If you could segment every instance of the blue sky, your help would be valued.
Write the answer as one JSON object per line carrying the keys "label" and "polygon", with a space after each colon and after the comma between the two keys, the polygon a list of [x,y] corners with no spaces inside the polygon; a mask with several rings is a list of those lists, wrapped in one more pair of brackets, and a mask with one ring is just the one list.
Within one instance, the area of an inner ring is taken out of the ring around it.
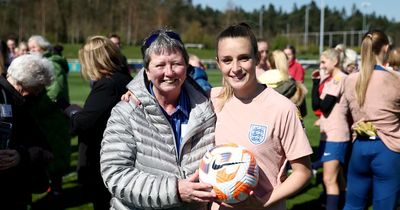
{"label": "blue sky", "polygon": [[[400,0],[323,0],[326,7],[340,9],[344,8],[349,16],[353,3],[358,7],[360,11],[366,14],[370,14],[374,11],[376,15],[386,16],[390,20],[394,19],[395,21],[400,22]],[[192,0],[193,4],[207,5],[215,9],[223,11],[227,8],[228,5],[233,5],[238,7],[242,7],[245,11],[252,11],[255,9],[259,9],[263,5],[268,6],[271,2],[275,7],[276,9],[280,8],[284,11],[290,12],[293,8],[294,2],[299,7],[306,4],[310,4],[311,0],[245,0]],[[322,0],[315,0],[315,1],[319,8]]]}

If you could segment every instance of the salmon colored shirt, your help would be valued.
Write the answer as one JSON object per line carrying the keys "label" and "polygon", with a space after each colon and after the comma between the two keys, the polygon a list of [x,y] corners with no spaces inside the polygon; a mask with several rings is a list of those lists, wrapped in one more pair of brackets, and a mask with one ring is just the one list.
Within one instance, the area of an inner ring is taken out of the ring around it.
{"label": "salmon colored shirt", "polygon": [[321,141],[340,142],[345,142],[350,140],[350,126],[348,122],[348,111],[347,107],[343,105],[344,104],[339,102],[343,100],[344,86],[344,82],[347,75],[342,72],[339,72],[331,79],[325,83],[321,93],[320,98],[323,100],[327,94],[328,95],[334,96],[338,99],[332,110],[328,116],[321,114],[320,119],[320,125]]}
{"label": "salmon colored shirt", "polygon": [[[288,160],[294,160],[312,154],[312,149],[298,116],[298,112],[296,106],[289,100],[271,88],[267,88],[249,103],[243,103],[234,96],[226,102],[219,112],[216,108],[217,119],[215,135],[215,140],[216,144],[235,143],[243,146],[249,149],[255,156],[257,163],[260,168],[260,173],[258,185],[254,194],[266,203],[273,189],[280,184],[286,179],[285,166]],[[211,94],[211,99],[215,107],[221,105],[220,101],[217,97],[221,89],[219,88],[213,88]],[[285,209],[285,202],[281,201],[272,207],[267,209],[281,210]],[[212,209],[218,209],[218,205],[215,202]]]}
{"label": "salmon colored shirt", "polygon": [[364,105],[362,108],[357,104],[355,86],[359,73],[354,73],[348,76],[345,83],[345,89],[344,93],[345,97],[345,103],[349,106],[354,122],[362,120],[366,122],[371,122],[376,127],[378,135],[389,149],[395,152],[400,152],[400,79],[398,73],[381,70],[374,70],[371,76],[367,90]]}

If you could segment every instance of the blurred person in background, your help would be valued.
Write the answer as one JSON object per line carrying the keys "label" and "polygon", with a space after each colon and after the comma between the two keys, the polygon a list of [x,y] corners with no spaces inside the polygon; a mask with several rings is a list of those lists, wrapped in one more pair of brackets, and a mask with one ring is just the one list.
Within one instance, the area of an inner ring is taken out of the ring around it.
{"label": "blurred person in background", "polygon": [[271,68],[256,78],[262,84],[266,84],[267,86],[272,88],[292,101],[299,109],[302,117],[305,117],[307,114],[307,109],[305,101],[305,98],[308,91],[304,84],[300,82],[296,81],[289,75],[288,70],[288,61],[285,54],[280,50],[274,50],[268,58],[268,62]]}
{"label": "blurred person in background", "polygon": [[[117,46],[121,51],[122,49],[122,46],[120,36],[114,33],[111,33],[108,38]],[[127,58],[123,53],[122,55],[122,51],[121,52],[123,65],[125,70],[129,72],[130,74],[130,69]]]}
{"label": "blurred person in background", "polygon": [[112,108],[119,102],[122,95],[127,91],[126,86],[132,78],[126,70],[122,59],[122,55],[119,48],[106,37],[102,36],[94,36],[88,38],[84,45],[79,51],[79,58],[81,65],[82,76],[93,81],[92,88],[82,109],[76,105],[67,106],[65,111],[70,117],[72,132],[78,135],[79,148],[78,171],[78,180],[82,185],[85,195],[88,195],[90,200],[93,204],[95,210],[110,209],[110,204],[111,194],[104,185],[100,172],[100,147],[107,121],[110,116]]}
{"label": "blurred person in background", "polygon": [[259,76],[270,68],[268,61],[269,47],[268,42],[264,40],[258,40],[257,43],[258,51],[260,58],[260,60],[257,66],[256,71],[257,77]]}
{"label": "blurred person in background", "polygon": [[68,73],[69,73],[69,68],[67,59],[63,56],[64,47],[60,44],[55,44],[52,48],[52,52],[53,54],[61,57],[63,59],[58,59],[57,61],[60,65],[62,68],[63,69]]}
{"label": "blurred person in background", "polygon": [[205,66],[197,56],[193,54],[190,54],[189,57],[189,63],[190,65],[188,69],[188,75],[193,78],[196,82],[205,92],[205,93],[209,94],[210,91],[212,87],[210,83],[208,81],[208,77],[206,72],[206,68]]}
{"label": "blurred person in background", "polygon": [[15,55],[14,51],[17,46],[17,39],[14,37],[9,37],[7,40],[7,45],[8,57],[6,63],[7,66],[10,65],[10,64],[15,57]]}
{"label": "blurred person in background", "polygon": [[295,47],[291,45],[287,45],[283,50],[287,57],[289,62],[289,74],[293,79],[302,83],[304,83],[304,79],[305,71],[301,64],[297,62],[296,51]]}
{"label": "blurred person in background", "polygon": [[21,41],[15,49],[14,52],[15,50],[15,57],[16,57],[30,53],[29,52],[29,48],[26,42]]}
{"label": "blurred person in background", "polygon": [[[54,198],[56,206],[62,206],[62,178],[66,173],[69,170],[70,162],[71,147],[68,118],[62,115],[62,104],[69,104],[69,98],[67,76],[67,70],[63,68],[62,63],[64,59],[61,57],[52,53],[50,43],[43,37],[39,35],[34,35],[29,38],[28,43],[30,53],[48,59],[53,66],[54,74],[54,81],[45,90],[35,95],[31,95],[27,97],[27,102],[31,104],[31,112],[36,118],[39,125],[46,135],[54,156],[54,158],[49,167],[49,173],[51,181],[51,186],[48,194],[49,202]],[[44,200],[44,204],[48,201]]]}
{"label": "blurred person in background", "polygon": [[48,189],[49,183],[47,172],[47,164],[54,158],[46,141],[46,137],[43,132],[36,123],[36,121],[29,112],[29,105],[25,104],[25,100],[23,96],[35,95],[44,90],[53,81],[53,69],[52,65],[49,61],[38,56],[30,55],[25,55],[14,59],[9,68],[7,78],[0,76],[0,104],[2,111],[0,114],[0,175],[0,195],[1,209],[10,210],[26,210],[32,199],[31,193],[43,193]]}
{"label": "blurred person in background", "polygon": [[[344,100],[344,81],[347,76],[341,69],[340,52],[334,49],[329,49],[321,53],[320,60],[320,69],[314,71],[312,75],[313,82],[312,93],[312,106],[313,110],[321,110],[320,123],[320,142],[318,150],[318,160],[322,163],[323,171],[323,181],[326,193],[326,199],[325,204],[327,210],[337,210],[343,207],[339,204],[344,204],[345,189],[346,187],[344,169],[348,161],[347,159],[350,146],[350,123],[347,115],[348,109],[340,103]],[[326,76],[322,79],[320,75],[320,70],[324,71]],[[322,90],[319,86],[323,84]]]}
{"label": "blurred person in background", "polygon": [[31,54],[38,54],[48,59],[53,63],[55,74],[55,80],[51,86],[47,87],[47,94],[54,102],[59,103],[69,103],[68,77],[68,70],[64,64],[66,59],[62,57],[53,53],[52,52],[51,44],[42,36],[38,35],[34,35],[29,38],[28,42],[29,50]]}
{"label": "blurred person in background", "polygon": [[346,47],[346,46],[342,44],[338,44],[335,48],[340,54],[340,62],[341,62],[340,66],[343,72],[347,74],[353,73],[357,71],[358,69],[358,63],[357,54],[354,50],[347,48]]}
{"label": "blurred person in background", "polygon": [[400,70],[400,48],[397,48],[390,50],[387,62],[387,66],[395,71],[399,72]]}
{"label": "blurred person in background", "polygon": [[7,63],[8,56],[8,52],[6,44],[7,43],[0,39],[0,75],[4,77],[6,76],[8,66]]}

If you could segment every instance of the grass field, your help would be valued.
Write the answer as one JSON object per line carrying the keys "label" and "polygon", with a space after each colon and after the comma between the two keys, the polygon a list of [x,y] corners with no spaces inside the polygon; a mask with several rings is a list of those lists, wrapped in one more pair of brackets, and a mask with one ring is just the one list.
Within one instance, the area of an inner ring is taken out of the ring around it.
{"label": "grass field", "polygon": [[[75,170],[77,159],[77,154],[75,151],[71,157],[71,173],[64,177],[64,186],[66,197],[66,205],[68,210],[89,210],[93,209],[91,205],[86,202],[81,200],[79,193],[76,188],[77,187]],[[317,209],[315,205],[320,193],[322,192],[322,188],[321,184],[317,184],[315,177],[306,188],[296,196],[287,200],[287,205],[288,209],[296,210],[303,209]],[[69,80],[70,96],[72,103],[83,105],[86,98],[89,92],[89,83],[82,78],[79,73],[71,73],[69,76]],[[307,100],[308,114],[304,119],[307,134],[315,152],[319,142],[319,129],[313,126],[313,124],[316,119],[312,111],[311,107],[310,94],[308,94]],[[219,86],[221,83],[221,75],[219,71],[215,70],[208,70],[207,72],[210,83],[214,86]],[[311,81],[308,75],[306,75],[305,83],[309,91],[311,91]],[[73,148],[76,150],[77,140],[75,137],[72,141]],[[34,195],[34,202],[45,195]]]}

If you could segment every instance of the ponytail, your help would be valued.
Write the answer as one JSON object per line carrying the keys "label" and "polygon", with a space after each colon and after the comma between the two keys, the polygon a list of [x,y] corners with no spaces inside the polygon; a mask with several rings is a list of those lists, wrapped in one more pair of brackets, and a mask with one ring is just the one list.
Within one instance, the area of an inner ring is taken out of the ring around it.
{"label": "ponytail", "polygon": [[366,93],[370,79],[374,69],[374,67],[377,63],[377,59],[378,59],[383,46],[390,44],[388,38],[382,31],[378,30],[372,30],[364,35],[363,40],[361,46],[361,65],[360,72],[357,79],[356,84],[356,98],[359,105],[361,107],[363,106],[365,101]]}
{"label": "ponytail", "polygon": [[370,78],[374,69],[374,65],[376,64],[376,60],[372,50],[372,34],[367,34],[371,36],[367,36],[362,42],[361,47],[361,70],[356,82],[356,95],[357,101],[360,107],[362,107],[365,101],[365,98],[366,92]]}

